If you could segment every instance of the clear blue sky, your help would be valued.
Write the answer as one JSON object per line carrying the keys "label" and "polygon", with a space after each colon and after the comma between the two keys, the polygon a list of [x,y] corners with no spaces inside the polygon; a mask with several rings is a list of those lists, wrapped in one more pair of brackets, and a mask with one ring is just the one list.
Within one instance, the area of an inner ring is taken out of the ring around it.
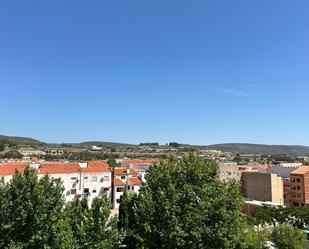
{"label": "clear blue sky", "polygon": [[162,143],[170,141],[197,144],[206,144],[226,142],[247,142],[277,144],[300,144],[309,145],[309,1],[305,0],[234,0],[202,1],[164,0],[149,1],[141,0],[119,1],[19,1],[11,0],[0,2],[0,134],[29,136],[49,142],[75,142],[85,140],[101,140],[138,143],[156,141]]}

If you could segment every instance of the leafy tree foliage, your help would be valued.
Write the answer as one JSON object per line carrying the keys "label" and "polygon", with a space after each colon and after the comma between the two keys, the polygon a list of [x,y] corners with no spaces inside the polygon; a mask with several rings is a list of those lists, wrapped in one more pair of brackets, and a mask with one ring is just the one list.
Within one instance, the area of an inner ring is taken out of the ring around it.
{"label": "leafy tree foliage", "polygon": [[138,145],[143,146],[159,146],[159,143],[157,142],[149,142],[147,143],[141,143]]}
{"label": "leafy tree foliage", "polygon": [[115,167],[122,165],[119,163],[117,163],[116,159],[112,157],[113,158],[109,158],[107,163],[110,165],[108,166]]}
{"label": "leafy tree foliage", "polygon": [[267,243],[270,239],[270,230],[268,229],[259,229],[255,227],[248,224],[244,224],[243,240],[242,249],[267,249],[270,247],[267,247]]}
{"label": "leafy tree foliage", "polygon": [[0,184],[0,239],[0,248],[23,248],[27,249],[44,248],[75,248],[71,231],[69,228],[67,221],[64,217],[62,212],[64,203],[62,196],[63,189],[60,184],[53,182],[47,175],[39,179],[28,167],[23,174],[17,173],[15,174],[10,182],[6,184],[2,180]]}
{"label": "leafy tree foliage", "polygon": [[256,209],[252,216],[255,221],[256,225],[260,224],[264,225],[268,224],[272,224],[274,226],[287,223],[295,227],[302,229],[309,225],[309,208],[307,207],[288,207],[284,208],[280,207],[277,208],[264,206],[265,207],[260,207]]}
{"label": "leafy tree foliage", "polygon": [[180,146],[181,145],[176,142],[170,142],[168,145],[172,147],[176,147],[175,148]]}
{"label": "leafy tree foliage", "polygon": [[[123,201],[120,210],[120,227],[124,227],[128,234],[127,240],[131,242],[135,240],[135,245],[126,245],[130,248],[165,248],[169,249],[182,248],[206,248],[210,249],[225,248],[240,248],[243,218],[241,211],[242,199],[239,193],[239,186],[234,182],[226,183],[222,182],[217,179],[217,164],[214,162],[206,161],[199,157],[192,154],[179,161],[172,159],[163,162],[159,165],[152,166],[149,171],[146,183],[140,191],[138,198],[133,196],[131,200]],[[125,212],[131,212],[131,219]]]}
{"label": "leafy tree foliage", "polygon": [[139,197],[136,195],[134,195],[127,191],[125,191],[123,195],[120,198],[119,214],[118,229],[125,235],[124,239],[123,244],[127,246],[127,248],[135,248],[136,245],[138,245],[139,241],[135,234],[134,228],[136,224],[135,218],[134,214],[133,216],[134,210],[133,206],[135,199]]}
{"label": "leafy tree foliage", "polygon": [[4,151],[5,149],[5,143],[4,142],[0,140],[0,151]]}
{"label": "leafy tree foliage", "polygon": [[291,225],[287,224],[283,224],[278,226],[273,229],[271,237],[274,244],[278,249],[305,249],[307,244],[306,237],[303,231],[298,229],[293,228]]}
{"label": "leafy tree foliage", "polygon": [[77,200],[71,204],[67,206],[66,210],[66,214],[69,219],[70,226],[73,232],[74,239],[77,244],[77,248],[84,249],[107,249],[118,248],[119,243],[121,239],[120,234],[117,229],[117,224],[115,218],[110,218],[110,203],[107,197],[104,194],[104,196],[94,199],[91,208],[89,208],[87,203],[87,199]]}
{"label": "leafy tree foliage", "polygon": [[17,172],[9,183],[0,182],[0,248],[9,249],[38,249],[42,248],[47,249],[57,248],[62,249],[105,249],[118,248],[119,241],[121,240],[117,227],[117,223],[115,218],[110,218],[110,203],[108,199],[105,195],[99,198],[93,200],[91,208],[89,208],[86,198],[80,201],[73,202],[65,207],[64,200],[62,196],[63,190],[61,183],[54,181],[47,176],[39,177],[28,167],[23,174]]}
{"label": "leafy tree foliage", "polygon": [[21,153],[16,150],[12,150],[10,151],[9,151],[3,154],[2,157],[3,158],[22,158],[23,156]]}

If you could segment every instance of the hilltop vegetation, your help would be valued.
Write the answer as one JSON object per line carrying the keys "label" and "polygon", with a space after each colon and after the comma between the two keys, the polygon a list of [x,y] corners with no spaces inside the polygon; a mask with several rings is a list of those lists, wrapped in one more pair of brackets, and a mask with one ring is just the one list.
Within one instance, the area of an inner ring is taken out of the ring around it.
{"label": "hilltop vegetation", "polygon": [[309,155],[309,147],[305,146],[295,145],[273,145],[257,144],[235,143],[228,143],[224,144],[220,144],[205,146],[204,148],[223,151],[224,152],[230,152],[244,154],[252,154],[273,155],[281,155],[300,156],[304,156]]}
{"label": "hilltop vegetation", "polygon": [[217,150],[227,152],[242,154],[271,155],[303,156],[309,155],[309,147],[305,146],[297,145],[272,145],[260,144],[238,143],[231,143],[208,145],[196,145],[182,144],[175,142],[170,142],[165,145],[160,145],[159,143],[155,142],[140,143],[139,145],[124,143],[111,142],[99,141],[88,141],[77,143],[46,143],[32,138],[26,137],[22,137],[8,136],[0,135],[0,151],[3,150],[3,145],[1,148],[1,141],[7,144],[15,145],[15,149],[24,145],[31,146],[42,149],[47,147],[52,148],[75,148],[79,149],[84,148],[89,148],[93,146],[96,146],[104,148],[124,148],[128,150],[136,149],[140,146],[156,148],[160,149],[168,147],[176,149],[184,152],[187,151],[187,152],[197,150]]}

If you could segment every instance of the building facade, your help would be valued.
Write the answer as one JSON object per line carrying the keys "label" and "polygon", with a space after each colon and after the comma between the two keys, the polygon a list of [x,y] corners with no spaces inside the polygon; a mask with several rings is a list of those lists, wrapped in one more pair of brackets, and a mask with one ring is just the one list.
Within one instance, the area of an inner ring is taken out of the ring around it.
{"label": "building facade", "polygon": [[243,172],[241,179],[241,189],[244,197],[248,200],[255,200],[264,202],[266,201],[275,203],[283,205],[284,201],[283,192],[283,183],[282,178],[274,174],[254,172]]}
{"label": "building facade", "polygon": [[112,180],[111,169],[105,161],[90,161],[88,162],[72,162],[68,163],[62,162],[42,162],[20,163],[0,163],[0,175],[4,180],[5,182],[9,182],[12,178],[16,171],[23,173],[26,168],[29,167],[34,170],[35,174],[40,178],[47,174],[54,180],[61,182],[64,188],[63,196],[66,202],[70,202],[78,198],[86,196],[91,204],[94,198],[95,198],[104,194],[111,198],[111,192]]}
{"label": "building facade", "polygon": [[290,202],[291,206],[308,206],[309,204],[309,166],[303,166],[295,170],[290,173]]}
{"label": "building facade", "polygon": [[113,209],[119,209],[120,201],[121,196],[123,195],[124,191],[129,191],[133,193],[138,193],[142,184],[142,180],[138,177],[138,173],[135,169],[123,167],[115,167],[113,173],[114,177],[113,182],[113,186],[112,205]]}

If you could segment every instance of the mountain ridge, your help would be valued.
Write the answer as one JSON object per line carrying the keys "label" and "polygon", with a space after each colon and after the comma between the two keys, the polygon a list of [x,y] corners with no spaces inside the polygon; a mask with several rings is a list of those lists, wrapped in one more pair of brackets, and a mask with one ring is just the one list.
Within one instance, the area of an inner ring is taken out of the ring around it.
{"label": "mountain ridge", "polygon": [[[186,146],[190,146],[198,149],[202,149],[219,150],[225,152],[229,152],[243,154],[248,154],[279,155],[283,154],[293,156],[305,156],[309,155],[309,147],[301,145],[272,145],[266,144],[244,143],[219,143],[221,144],[203,145],[183,145]],[[138,146],[135,144],[124,143],[118,142],[94,141],[85,141],[74,143],[47,143],[30,137],[10,136],[4,135],[0,135],[0,140],[4,139],[16,142],[22,144],[33,144],[40,145],[38,144],[51,145],[59,145],[84,146],[93,146],[95,145],[100,146]]]}

